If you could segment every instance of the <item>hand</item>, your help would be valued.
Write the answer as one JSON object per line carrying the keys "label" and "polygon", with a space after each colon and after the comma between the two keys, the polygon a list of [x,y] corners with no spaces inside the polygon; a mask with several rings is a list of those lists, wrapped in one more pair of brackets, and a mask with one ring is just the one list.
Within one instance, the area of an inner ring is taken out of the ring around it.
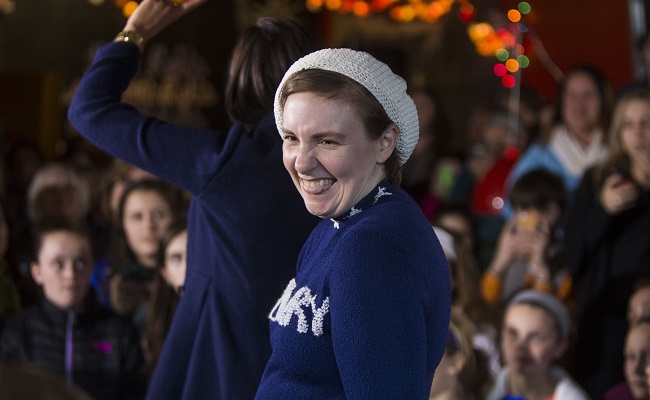
{"label": "hand", "polygon": [[617,173],[614,173],[606,178],[600,193],[600,203],[604,210],[609,214],[615,215],[632,207],[638,200],[639,194],[634,184],[629,180]]}
{"label": "hand", "polygon": [[123,29],[125,31],[135,31],[143,37],[145,43],[169,25],[181,17],[208,0],[186,0],[177,6],[174,4],[173,0],[143,0],[138,6],[134,12],[127,21]]}
{"label": "hand", "polygon": [[519,249],[520,247],[519,238],[516,233],[516,219],[511,217],[504,225],[501,231],[493,258],[488,269],[488,272],[498,276],[502,275],[512,260],[520,255]]}

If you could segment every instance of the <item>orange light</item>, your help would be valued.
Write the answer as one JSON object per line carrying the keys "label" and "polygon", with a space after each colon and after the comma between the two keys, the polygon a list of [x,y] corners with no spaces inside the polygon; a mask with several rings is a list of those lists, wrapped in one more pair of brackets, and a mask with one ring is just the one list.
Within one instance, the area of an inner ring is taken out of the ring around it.
{"label": "orange light", "polygon": [[512,9],[508,11],[508,19],[512,22],[516,23],[520,21],[521,19],[521,14],[518,10]]}
{"label": "orange light", "polygon": [[352,10],[355,15],[360,17],[364,17],[368,15],[370,10],[369,4],[364,1],[356,1],[353,6]]}
{"label": "orange light", "polygon": [[138,6],[138,3],[134,1],[128,1],[122,8],[122,12],[124,17],[126,18],[130,17]]}
{"label": "orange light", "polygon": [[508,59],[505,64],[509,72],[513,73],[519,70],[519,63],[514,59]]}

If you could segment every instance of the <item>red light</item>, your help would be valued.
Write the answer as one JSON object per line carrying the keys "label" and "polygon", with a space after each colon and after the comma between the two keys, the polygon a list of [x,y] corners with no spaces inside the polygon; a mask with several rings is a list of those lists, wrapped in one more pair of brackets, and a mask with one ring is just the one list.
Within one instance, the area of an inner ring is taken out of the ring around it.
{"label": "red light", "polygon": [[506,88],[510,88],[514,87],[516,82],[515,78],[511,75],[504,75],[502,78],[502,83]]}
{"label": "red light", "polygon": [[495,74],[496,75],[500,77],[503,77],[507,72],[506,66],[504,64],[498,63],[497,65],[496,63],[493,69]]}

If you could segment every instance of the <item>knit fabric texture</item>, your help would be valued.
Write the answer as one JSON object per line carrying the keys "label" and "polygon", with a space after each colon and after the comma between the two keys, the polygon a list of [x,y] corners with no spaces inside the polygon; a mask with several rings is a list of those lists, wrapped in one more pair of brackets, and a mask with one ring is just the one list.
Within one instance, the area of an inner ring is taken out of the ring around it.
{"label": "knit fabric texture", "polygon": [[321,69],[340,73],[354,80],[369,90],[382,106],[389,117],[399,127],[399,135],[396,147],[400,165],[404,164],[408,159],[417,143],[419,136],[419,125],[417,112],[414,102],[406,92],[407,86],[405,81],[397,75],[384,63],[376,59],[367,53],[344,48],[330,48],[317,51],[301,58],[293,64],[285,74],[276,92],[274,106],[275,118],[279,133],[282,132],[283,112],[283,106],[279,99],[281,90],[289,77],[299,71],[311,69]]}

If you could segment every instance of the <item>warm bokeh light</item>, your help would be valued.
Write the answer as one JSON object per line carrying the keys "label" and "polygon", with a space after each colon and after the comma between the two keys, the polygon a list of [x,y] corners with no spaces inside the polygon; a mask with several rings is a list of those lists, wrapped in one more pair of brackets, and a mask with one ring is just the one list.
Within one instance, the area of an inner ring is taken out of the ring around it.
{"label": "warm bokeh light", "polygon": [[368,16],[370,11],[370,7],[367,2],[363,1],[355,1],[352,10],[355,16],[364,17]]}
{"label": "warm bokeh light", "polygon": [[121,9],[127,4],[129,0],[115,0],[114,2],[116,7],[120,8]]}
{"label": "warm bokeh light", "polygon": [[508,59],[505,64],[506,68],[509,72],[513,73],[519,70],[519,63],[514,59]]}
{"label": "warm bokeh light", "polygon": [[515,78],[511,75],[506,75],[502,77],[502,83],[506,88],[510,88],[514,87],[516,82]]}
{"label": "warm bokeh light", "polygon": [[498,63],[496,63],[493,69],[496,76],[501,77],[503,77],[507,72],[506,66],[504,64]]}
{"label": "warm bokeh light", "polygon": [[471,22],[474,18],[474,6],[470,3],[466,2],[461,4],[459,8],[459,16],[460,20],[466,23]]}
{"label": "warm bokeh light", "polygon": [[[406,1],[398,0],[356,0],[352,1],[348,0],[319,0],[325,2],[325,9],[343,14],[351,12],[356,16],[361,17],[365,17],[373,13],[377,13],[388,12],[388,15],[391,19],[402,22],[408,22],[418,19],[432,23],[437,21],[440,17],[450,12],[452,5],[458,0],[410,0]],[[464,15],[470,22],[474,15],[474,9],[472,5],[464,0],[463,4]],[[319,12],[322,8],[319,2],[312,0],[305,0],[307,9],[314,12]]]}
{"label": "warm bokeh light", "polygon": [[509,20],[512,22],[516,23],[520,21],[521,19],[521,14],[519,11],[512,9],[508,11],[507,15]]}
{"label": "warm bokeh light", "polygon": [[130,17],[138,6],[138,3],[134,1],[128,1],[122,8],[122,12],[124,17],[126,18]]}

